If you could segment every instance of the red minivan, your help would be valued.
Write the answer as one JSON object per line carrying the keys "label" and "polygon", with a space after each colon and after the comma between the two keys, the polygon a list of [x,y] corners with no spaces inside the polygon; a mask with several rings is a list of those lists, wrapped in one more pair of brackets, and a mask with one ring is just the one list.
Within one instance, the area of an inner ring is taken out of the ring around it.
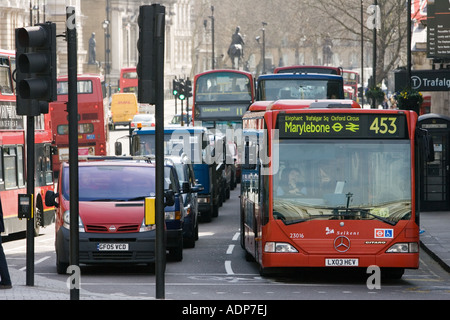
{"label": "red minivan", "polygon": [[153,267],[155,260],[155,225],[144,225],[144,199],[155,192],[155,164],[145,161],[103,160],[79,162],[79,219],[78,226],[70,226],[69,164],[65,162],[61,163],[57,194],[47,193],[45,200],[57,205],[55,228],[55,243],[57,272],[65,275],[69,262],[69,249],[70,227],[79,227],[79,264],[109,264],[113,263],[128,264],[147,264]]}

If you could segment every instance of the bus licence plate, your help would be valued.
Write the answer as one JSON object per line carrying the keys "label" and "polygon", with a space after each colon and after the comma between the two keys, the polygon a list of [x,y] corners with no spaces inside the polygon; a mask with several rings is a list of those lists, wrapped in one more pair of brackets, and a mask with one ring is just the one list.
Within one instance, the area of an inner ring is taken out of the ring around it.
{"label": "bus licence plate", "polygon": [[98,251],[128,251],[129,249],[129,245],[126,243],[98,243],[97,248]]}
{"label": "bus licence plate", "polygon": [[328,258],[330,259],[325,259],[325,266],[329,266],[334,267],[332,266],[339,267],[353,267],[358,266],[358,259],[352,258],[342,259],[344,258]]}

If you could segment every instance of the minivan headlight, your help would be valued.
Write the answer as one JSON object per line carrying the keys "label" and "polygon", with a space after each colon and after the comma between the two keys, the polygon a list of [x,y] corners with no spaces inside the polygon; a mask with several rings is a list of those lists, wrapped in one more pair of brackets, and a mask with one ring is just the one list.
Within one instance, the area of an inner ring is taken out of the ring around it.
{"label": "minivan headlight", "polygon": [[[63,227],[70,230],[70,211],[68,210],[64,212],[63,217]],[[78,222],[79,232],[85,232],[84,225],[82,221],[80,215],[78,218]]]}
{"label": "minivan headlight", "polygon": [[156,229],[156,224],[149,225],[145,225],[145,217],[142,222],[140,227],[139,232],[144,232],[151,231]]}

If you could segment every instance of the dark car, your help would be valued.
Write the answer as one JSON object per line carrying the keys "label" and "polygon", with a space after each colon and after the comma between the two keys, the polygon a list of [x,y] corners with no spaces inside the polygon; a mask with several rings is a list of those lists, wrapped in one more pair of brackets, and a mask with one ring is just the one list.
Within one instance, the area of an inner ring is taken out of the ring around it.
{"label": "dark car", "polygon": [[184,247],[189,248],[195,247],[195,241],[198,240],[198,192],[204,189],[202,185],[196,182],[193,166],[190,159],[187,155],[183,154],[182,156],[172,156],[165,158],[173,162],[176,169],[182,193],[182,197],[186,216],[184,217],[183,232],[183,239]]}
{"label": "dark car", "polygon": [[166,159],[164,167],[165,169],[165,189],[167,184],[167,189],[173,190],[175,197],[175,203],[173,206],[165,208],[165,219],[166,225],[167,243],[166,247],[169,252],[169,258],[173,261],[181,261],[183,258],[183,227],[185,223],[186,214],[179,185],[179,180],[175,166],[170,160]]}

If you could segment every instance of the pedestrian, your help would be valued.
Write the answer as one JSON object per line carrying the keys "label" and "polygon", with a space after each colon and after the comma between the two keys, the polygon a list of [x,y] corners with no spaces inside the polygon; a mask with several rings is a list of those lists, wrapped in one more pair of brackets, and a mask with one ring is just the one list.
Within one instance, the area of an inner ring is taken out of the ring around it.
{"label": "pedestrian", "polygon": [[[12,285],[8,269],[6,258],[3,250],[2,243],[2,238],[0,234],[0,290],[1,289],[8,289],[12,288]],[[4,223],[3,218],[3,212],[2,208],[1,199],[0,200],[0,233],[5,231]]]}

